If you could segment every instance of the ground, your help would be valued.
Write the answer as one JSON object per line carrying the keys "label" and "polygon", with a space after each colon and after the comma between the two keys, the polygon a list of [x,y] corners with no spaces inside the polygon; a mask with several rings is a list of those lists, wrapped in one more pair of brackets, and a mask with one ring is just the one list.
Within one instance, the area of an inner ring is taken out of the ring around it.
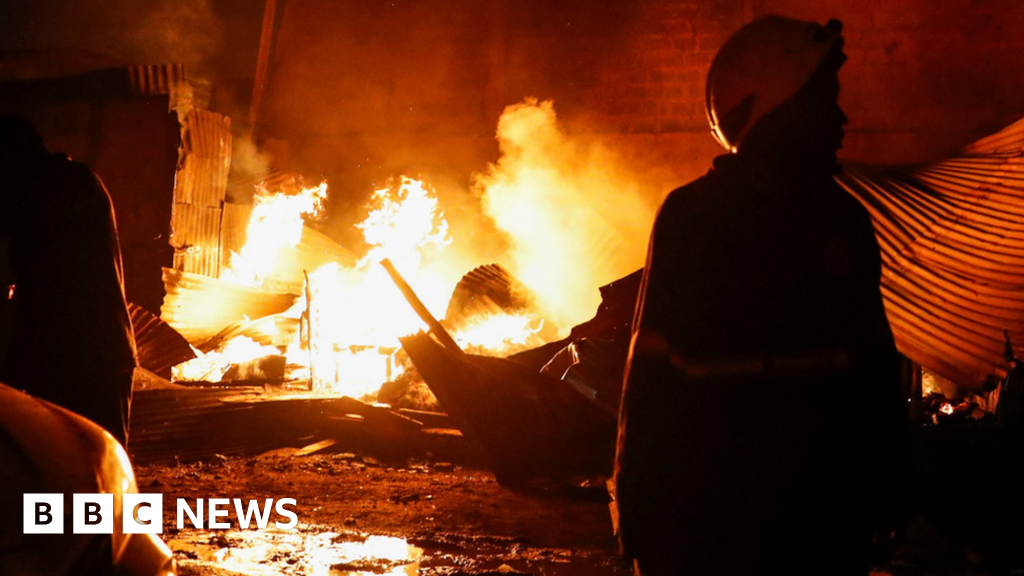
{"label": "ground", "polygon": [[[412,462],[405,466],[387,466],[371,458],[348,453],[298,456],[295,449],[284,449],[249,458],[231,457],[181,466],[136,466],[140,491],[164,493],[164,537],[175,551],[182,575],[265,574],[410,574],[433,575],[521,574],[564,576],[609,576],[627,573],[616,556],[606,500],[597,489],[571,492],[515,491],[499,486],[490,473],[442,463]],[[295,497],[299,526],[295,531],[239,529],[233,513],[228,518],[236,524],[231,530],[209,531],[176,528],[176,498],[195,499],[212,497],[255,499]],[[362,556],[377,547],[376,560]]]}
{"label": "ground", "polygon": [[[140,491],[164,493],[164,537],[175,552],[182,576],[223,576],[227,574],[357,576],[375,574],[450,576],[501,574],[544,576],[617,576],[629,574],[618,559],[607,507],[607,495],[600,486],[554,490],[514,490],[498,485],[492,474],[476,467],[426,459],[384,463],[361,453],[305,454],[290,447],[251,457],[217,457],[191,464],[135,466]],[[993,438],[990,429],[937,428],[917,435],[913,500],[916,510],[892,559],[874,576],[986,576],[1000,574],[1023,574],[1024,510],[1024,464],[1019,456],[1020,438]],[[214,497],[252,499],[295,497],[299,526],[292,531],[243,529],[208,531],[177,527],[175,501]]]}

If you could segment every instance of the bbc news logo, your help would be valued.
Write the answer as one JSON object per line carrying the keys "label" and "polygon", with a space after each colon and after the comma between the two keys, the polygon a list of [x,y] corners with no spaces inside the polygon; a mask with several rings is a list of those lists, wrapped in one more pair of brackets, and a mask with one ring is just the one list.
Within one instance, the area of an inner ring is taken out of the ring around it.
{"label": "bbc news logo", "polygon": [[[240,527],[248,530],[250,523],[261,529],[267,528],[272,510],[282,517],[289,518],[289,522],[275,522],[277,529],[294,529],[298,522],[297,514],[286,506],[296,506],[296,500],[292,498],[274,499],[266,499],[261,507],[258,500],[249,500],[245,506],[242,499],[212,498],[205,501],[205,508],[208,514],[204,516],[204,498],[199,498],[192,504],[180,498],[176,500],[177,528],[183,530],[186,518],[195,528],[230,529],[233,524],[224,520],[234,511]],[[56,493],[24,493],[23,530],[24,534],[63,534],[65,526],[64,494]],[[72,494],[72,532],[78,534],[112,534],[114,530],[114,500],[112,494]],[[124,534],[162,533],[163,517],[163,494],[126,494],[122,495],[121,529]]]}
{"label": "bbc news logo", "polygon": [[[110,534],[114,532],[114,494],[72,494],[72,532],[79,534]],[[24,493],[23,530],[25,534],[60,534],[64,532],[64,494],[56,493]],[[123,494],[122,532],[127,534],[140,533],[162,533],[162,494]]]}

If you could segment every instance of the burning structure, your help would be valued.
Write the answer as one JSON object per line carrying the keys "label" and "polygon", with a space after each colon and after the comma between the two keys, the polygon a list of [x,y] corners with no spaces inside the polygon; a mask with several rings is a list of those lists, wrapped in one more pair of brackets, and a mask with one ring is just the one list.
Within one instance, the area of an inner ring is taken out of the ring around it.
{"label": "burning structure", "polygon": [[[409,430],[460,429],[484,445],[502,478],[598,472],[608,457],[627,333],[651,220],[664,193],[703,171],[715,149],[706,132],[701,89],[710,59],[728,33],[756,16],[776,11],[819,21],[835,16],[846,20],[850,61],[843,73],[844,106],[852,119],[845,154],[870,165],[916,163],[912,168],[878,170],[850,163],[839,181],[871,211],[885,259],[883,285],[889,318],[908,363],[908,399],[943,422],[957,414],[990,414],[1015,395],[1002,386],[1022,352],[1018,169],[1021,145],[1019,69],[1022,38],[997,24],[1022,15],[1016,3],[998,2],[982,9],[964,0],[939,9],[839,2],[826,7],[796,0],[580,4],[451,2],[424,6],[270,0],[259,13],[228,18],[204,1],[185,3],[206,22],[167,17],[168,27],[185,25],[184,33],[152,36],[188,38],[220,21],[226,31],[248,20],[250,83],[222,82],[223,92],[204,99],[204,76],[226,78],[210,61],[232,50],[206,43],[201,51],[180,51],[193,82],[180,66],[127,66],[107,61],[43,70],[57,55],[4,54],[2,106],[34,117],[54,145],[92,163],[108,184],[118,211],[134,325],[146,367],[166,378],[137,395],[134,456],[141,462],[249,451],[281,444],[256,430],[284,429],[289,442],[311,437],[309,422],[329,419],[334,438],[363,426],[394,440]],[[383,266],[387,259],[441,328],[425,323]],[[396,406],[446,410],[452,418],[359,404],[344,397],[389,399]],[[271,397],[303,406],[286,419],[276,412]],[[151,17],[135,41],[155,30]]]}

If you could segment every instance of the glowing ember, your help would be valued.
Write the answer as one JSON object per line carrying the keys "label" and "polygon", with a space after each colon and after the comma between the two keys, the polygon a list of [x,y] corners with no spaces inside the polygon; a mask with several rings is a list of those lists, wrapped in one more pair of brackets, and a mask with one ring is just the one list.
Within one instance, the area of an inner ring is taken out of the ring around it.
{"label": "glowing ember", "polygon": [[953,405],[949,403],[944,403],[940,408],[940,412],[947,415],[952,415],[955,410]]}

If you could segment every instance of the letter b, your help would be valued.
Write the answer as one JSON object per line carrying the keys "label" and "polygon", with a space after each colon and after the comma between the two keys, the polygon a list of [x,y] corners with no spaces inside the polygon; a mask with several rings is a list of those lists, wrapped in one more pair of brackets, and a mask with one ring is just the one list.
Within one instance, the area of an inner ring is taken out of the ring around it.
{"label": "letter b", "polygon": [[23,534],[63,534],[63,524],[64,520],[63,509],[64,494],[51,494],[29,493],[23,495]]}
{"label": "letter b", "polygon": [[73,531],[77,534],[112,534],[114,510],[113,494],[73,494]]}
{"label": "letter b", "polygon": [[99,525],[102,521],[102,516],[100,513],[100,506],[98,503],[90,502],[85,502],[85,517],[84,521],[85,525],[90,526]]}
{"label": "letter b", "polygon": [[52,515],[50,514],[51,506],[50,504],[43,502],[38,502],[35,504],[36,512],[36,518],[35,523],[38,525],[50,524],[52,520]]}

